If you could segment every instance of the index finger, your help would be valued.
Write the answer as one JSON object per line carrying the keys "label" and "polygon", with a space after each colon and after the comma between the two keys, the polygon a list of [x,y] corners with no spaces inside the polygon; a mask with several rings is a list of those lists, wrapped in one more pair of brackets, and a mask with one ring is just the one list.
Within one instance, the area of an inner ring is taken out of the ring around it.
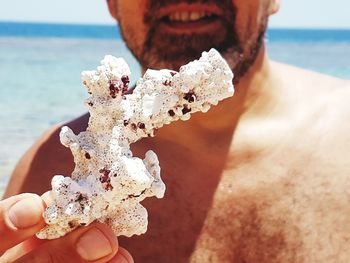
{"label": "index finger", "polygon": [[45,208],[45,204],[41,197],[35,194],[26,193],[14,196],[1,201],[0,202],[0,256],[8,249],[32,236],[46,225],[42,216]]}

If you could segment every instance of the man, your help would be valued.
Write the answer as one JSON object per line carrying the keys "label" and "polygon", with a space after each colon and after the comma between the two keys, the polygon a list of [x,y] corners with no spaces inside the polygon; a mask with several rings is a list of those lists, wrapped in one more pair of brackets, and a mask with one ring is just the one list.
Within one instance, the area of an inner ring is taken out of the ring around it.
{"label": "man", "polygon": [[[350,164],[348,157],[350,124],[346,121],[350,113],[349,98],[349,82],[270,61],[266,53],[264,38],[268,17],[279,9],[279,0],[163,0],[108,0],[110,13],[118,20],[125,42],[144,68],[176,68],[200,56],[201,51],[215,47],[225,56],[235,74],[235,96],[219,104],[206,114],[195,114],[188,122],[176,122],[159,130],[155,138],[145,139],[132,146],[134,154],[141,156],[150,148],[158,154],[162,168],[162,176],[168,187],[164,200],[145,200],[144,204],[149,210],[149,229],[147,234],[130,238],[119,238],[120,244],[129,250],[136,262],[260,262],[350,262],[348,248],[350,244],[350,179]],[[26,154],[17,166],[6,193],[7,196],[28,191],[34,191],[40,194],[48,190],[51,176],[55,174],[70,174],[73,164],[70,152],[58,143],[58,133],[60,127],[56,126],[44,135]],[[84,116],[67,124],[77,133],[86,128],[88,116]]]}

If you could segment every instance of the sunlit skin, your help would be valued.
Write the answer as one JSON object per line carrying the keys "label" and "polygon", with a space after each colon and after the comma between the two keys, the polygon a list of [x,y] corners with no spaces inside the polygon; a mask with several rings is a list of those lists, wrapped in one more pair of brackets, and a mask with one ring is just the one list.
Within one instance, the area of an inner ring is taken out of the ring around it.
{"label": "sunlit skin", "polygon": [[[167,191],[164,200],[148,199],[143,202],[149,213],[149,225],[147,234],[130,238],[119,238],[119,243],[128,250],[137,262],[223,262],[246,263],[317,262],[350,262],[350,188],[349,135],[350,129],[349,82],[271,61],[268,57],[265,44],[262,42],[253,62],[242,75],[236,75],[239,80],[234,97],[224,101],[205,114],[195,114],[188,122],[176,122],[159,130],[154,138],[145,139],[133,145],[135,155],[143,156],[147,150],[152,149],[158,154]],[[60,145],[58,135],[61,126],[57,125],[48,131],[23,157],[16,168],[6,192],[6,196],[28,191],[41,193],[49,189],[51,176],[55,174],[69,175],[74,166],[69,150]],[[242,45],[243,59],[248,58],[251,49],[258,40],[259,33],[268,17],[278,11],[279,0],[233,0],[232,5],[235,9],[234,31]],[[142,58],[149,28],[144,23],[148,0],[110,0],[108,4],[111,13],[119,22],[127,44],[138,58]],[[221,25],[213,23],[192,25],[191,31],[178,25],[169,28],[159,23],[160,28],[170,34],[216,34]],[[185,2],[170,0],[164,12],[209,8],[216,1]],[[151,64],[156,66],[175,67],[187,62],[185,57],[173,62],[169,61],[144,60],[143,70]],[[86,128],[88,117],[85,115],[67,124],[77,133]],[[234,71],[240,55],[224,53]]]}

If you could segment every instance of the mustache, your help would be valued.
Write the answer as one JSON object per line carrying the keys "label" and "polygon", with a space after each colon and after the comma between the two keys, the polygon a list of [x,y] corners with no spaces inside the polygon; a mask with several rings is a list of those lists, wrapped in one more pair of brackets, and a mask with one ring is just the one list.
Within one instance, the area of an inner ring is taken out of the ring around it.
{"label": "mustache", "polygon": [[176,0],[148,0],[144,17],[144,21],[147,25],[148,24],[156,23],[158,19],[156,15],[159,10],[170,5],[181,4],[183,3],[188,4],[211,4],[217,6],[221,11],[223,15],[223,17],[227,20],[231,20],[236,17],[236,10],[234,6],[233,5],[232,0]]}
{"label": "mustache", "polygon": [[[243,49],[236,30],[235,29],[235,24],[237,11],[236,6],[233,5],[232,0],[147,0],[144,16],[144,22],[148,29],[140,58],[141,64],[146,65],[150,68],[170,68],[177,70],[182,65],[199,57],[202,51],[207,51],[211,48],[215,48],[221,53],[226,52],[229,48],[241,53]],[[175,4],[205,4],[213,6],[219,11],[219,15],[215,18],[220,22],[222,30],[198,34],[173,34],[165,32],[158,33],[157,29],[159,24],[163,19],[156,15],[161,9]]]}

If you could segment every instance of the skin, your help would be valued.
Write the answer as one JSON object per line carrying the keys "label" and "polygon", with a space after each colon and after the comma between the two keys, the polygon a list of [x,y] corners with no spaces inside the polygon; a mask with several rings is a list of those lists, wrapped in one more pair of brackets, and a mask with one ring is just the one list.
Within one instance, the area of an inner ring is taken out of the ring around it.
{"label": "skin", "polygon": [[[81,228],[59,239],[51,240],[40,240],[35,237],[35,233],[43,227],[45,223],[42,217],[46,204],[50,203],[49,195],[46,194],[41,197],[34,194],[25,193],[13,196],[0,201],[0,234],[1,238],[0,249],[0,263],[11,262],[21,263],[30,262],[89,262],[100,263],[104,262],[121,263],[133,262],[132,256],[126,250],[118,246],[118,242],[113,232],[107,226],[100,223],[94,223],[86,227]],[[84,246],[86,251],[90,251],[90,256],[88,259],[86,252],[82,253],[81,245],[84,238],[88,240],[89,247]],[[104,235],[104,240],[98,239],[100,235]],[[92,239],[96,242],[101,241],[97,244],[89,241]]]}
{"label": "skin", "polygon": [[[149,213],[148,234],[130,238],[120,238],[118,243],[127,248],[137,262],[233,262],[237,263],[292,262],[350,262],[348,248],[350,244],[349,193],[350,162],[348,162],[350,124],[346,121],[350,113],[349,99],[350,93],[350,82],[270,61],[263,43],[254,62],[235,87],[235,96],[220,103],[206,114],[196,113],[188,122],[176,122],[160,129],[155,138],[148,138],[134,144],[132,148],[135,155],[142,156],[150,148],[157,153],[162,169],[162,177],[167,186],[166,196],[163,200],[148,199],[143,202]],[[74,166],[69,150],[59,144],[58,135],[60,126],[56,126],[47,132],[24,156],[15,170],[5,195],[9,196],[22,192],[35,192],[40,194],[48,190],[52,174],[70,174]],[[130,30],[132,39],[126,38],[129,45],[136,50],[144,43],[147,29],[143,24],[142,15],[146,7],[142,0],[124,1],[108,1],[111,14],[122,22],[121,26]],[[248,30],[257,33],[263,16],[270,15],[278,10],[278,1],[262,0],[232,0],[237,10],[236,27],[241,42],[246,40]],[[67,124],[77,133],[86,129],[88,116],[85,115]]]}

